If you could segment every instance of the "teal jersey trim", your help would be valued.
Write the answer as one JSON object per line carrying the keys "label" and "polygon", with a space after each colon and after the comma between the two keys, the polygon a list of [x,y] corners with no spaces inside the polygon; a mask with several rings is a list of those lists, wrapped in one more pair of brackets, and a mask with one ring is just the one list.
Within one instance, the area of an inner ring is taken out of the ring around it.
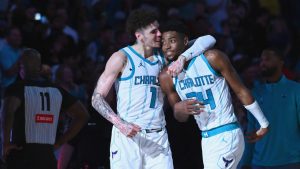
{"label": "teal jersey trim", "polygon": [[119,78],[119,81],[124,81],[132,78],[135,72],[135,66],[133,61],[130,55],[123,49],[120,50],[123,51],[127,57],[130,62],[132,66],[132,70],[130,75],[127,77],[123,77]]}
{"label": "teal jersey trim", "polygon": [[207,59],[204,55],[205,54],[201,54],[201,57],[208,67],[211,72],[215,75],[218,76],[223,76],[221,74],[214,70],[210,64]]}
{"label": "teal jersey trim", "polygon": [[146,59],[143,57],[138,53],[130,46],[127,47],[135,54],[142,59],[142,60],[151,65],[156,65],[158,62],[158,60],[154,62],[152,62],[147,59]]}

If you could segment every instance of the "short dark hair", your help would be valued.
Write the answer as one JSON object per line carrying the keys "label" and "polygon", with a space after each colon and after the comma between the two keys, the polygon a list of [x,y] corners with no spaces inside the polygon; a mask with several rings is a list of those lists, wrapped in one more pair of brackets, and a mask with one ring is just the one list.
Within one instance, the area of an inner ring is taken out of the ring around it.
{"label": "short dark hair", "polygon": [[278,57],[280,60],[284,60],[284,54],[282,50],[272,46],[266,48],[262,51],[270,51],[274,53],[274,56]]}
{"label": "short dark hair", "polygon": [[40,52],[35,49],[31,48],[26,48],[22,50],[22,54],[26,57],[32,57],[30,58],[34,57],[41,58],[41,56]]}
{"label": "short dark hair", "polygon": [[164,32],[171,31],[175,31],[183,35],[188,36],[188,29],[185,24],[181,21],[177,19],[173,19],[168,21],[164,23],[163,23],[160,29],[162,33]]}
{"label": "short dark hair", "polygon": [[138,29],[143,28],[144,28],[152,23],[157,20],[158,20],[158,14],[153,10],[146,9],[140,8],[133,10],[129,15],[127,19],[126,26],[127,32],[131,34],[129,35],[134,35],[134,34]]}

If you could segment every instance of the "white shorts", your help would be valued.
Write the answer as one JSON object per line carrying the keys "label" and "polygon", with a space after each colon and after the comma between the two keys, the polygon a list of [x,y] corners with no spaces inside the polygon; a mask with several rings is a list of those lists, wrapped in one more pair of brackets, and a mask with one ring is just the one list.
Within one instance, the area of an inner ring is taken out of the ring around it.
{"label": "white shorts", "polygon": [[233,130],[224,132],[207,138],[202,138],[202,149],[203,157],[204,169],[236,169],[239,162],[240,161],[243,154],[245,145],[244,141],[244,137],[242,132],[240,128],[238,128]]}
{"label": "white shorts", "polygon": [[122,134],[117,128],[113,127],[112,131],[112,135],[110,149],[110,163],[111,169],[173,169],[173,165],[172,154],[171,152],[167,134],[166,129],[163,129],[159,132],[155,132],[147,133],[143,130],[134,137],[133,138],[129,138]]}

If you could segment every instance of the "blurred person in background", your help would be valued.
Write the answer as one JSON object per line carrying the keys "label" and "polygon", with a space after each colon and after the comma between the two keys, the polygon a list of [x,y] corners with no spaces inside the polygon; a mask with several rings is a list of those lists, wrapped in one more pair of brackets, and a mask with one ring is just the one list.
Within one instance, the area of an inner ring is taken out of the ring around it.
{"label": "blurred person in background", "polygon": [[[255,98],[258,102],[270,123],[271,130],[269,132],[264,138],[254,143],[246,143],[246,149],[244,153],[243,158],[240,164],[243,168],[260,169],[296,169],[300,168],[300,109],[300,84],[294,81],[290,80],[283,74],[284,56],[282,51],[272,47],[264,49],[261,55],[260,66],[262,82],[254,86],[253,91],[252,91]],[[255,130],[259,127],[253,116],[249,114],[248,119],[247,132],[251,132]]]}

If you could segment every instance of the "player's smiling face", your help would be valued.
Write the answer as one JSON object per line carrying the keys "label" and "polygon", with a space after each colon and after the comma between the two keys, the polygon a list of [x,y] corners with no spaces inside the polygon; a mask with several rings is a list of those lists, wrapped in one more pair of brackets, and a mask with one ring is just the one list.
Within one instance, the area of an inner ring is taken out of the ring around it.
{"label": "player's smiling face", "polygon": [[175,31],[166,31],[168,32],[163,32],[162,39],[162,49],[164,54],[166,58],[170,61],[176,60],[178,56],[182,53],[185,47],[184,38],[184,37]]}
{"label": "player's smiling face", "polygon": [[159,48],[161,47],[161,33],[159,29],[159,23],[156,21],[155,21],[148,26],[144,28],[143,28],[139,31],[141,34],[140,39],[141,43],[142,41],[146,47]]}

